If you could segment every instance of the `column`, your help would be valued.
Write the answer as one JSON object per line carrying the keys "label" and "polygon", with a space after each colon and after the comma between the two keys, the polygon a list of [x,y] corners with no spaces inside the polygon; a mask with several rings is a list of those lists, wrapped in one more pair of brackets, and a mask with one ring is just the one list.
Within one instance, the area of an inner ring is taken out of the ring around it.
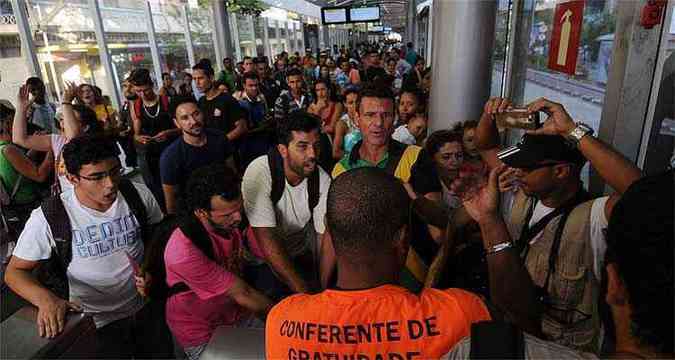
{"label": "column", "polygon": [[277,52],[278,53],[274,55],[280,54],[283,50],[282,41],[280,30],[281,29],[279,20],[275,20],[276,38]]}
{"label": "column", "polygon": [[427,45],[426,52],[424,56],[426,60],[426,66],[431,66],[432,53],[433,45],[433,16],[432,12],[433,8],[430,8],[428,13],[427,32]]}
{"label": "column", "polygon": [[430,131],[449,128],[459,122],[479,119],[485,102],[489,98],[491,77],[491,56],[493,49],[497,2],[494,0],[486,1],[434,1],[431,16],[436,17],[433,22],[434,38],[446,40],[434,42],[432,69],[432,84],[430,105]]}
{"label": "column", "polygon": [[225,1],[212,1],[213,20],[214,28],[214,43],[218,66],[219,69],[222,69],[222,62],[223,58],[228,57],[233,58],[232,42],[231,35],[229,14],[226,6]]}
{"label": "column", "polygon": [[296,21],[293,21],[291,25],[292,25],[292,29],[293,33],[292,36],[293,44],[292,48],[294,53],[297,52],[299,53],[299,50],[297,44],[297,25]]}
{"label": "column", "polygon": [[286,41],[286,50],[289,54],[290,55],[292,53],[293,49],[291,45],[291,21],[288,20],[284,22],[284,26],[286,33],[285,41]]}
{"label": "column", "polygon": [[[196,63],[194,52],[194,48],[189,20],[187,4],[183,4],[182,9],[182,14],[181,12],[185,33],[186,45],[189,64],[192,68]],[[216,59],[216,62],[221,62],[222,59]]]}
{"label": "column", "polygon": [[33,39],[26,9],[26,1],[12,0],[11,3],[16,18],[22,49],[22,53],[27,62],[31,76],[36,76],[42,78],[39,62],[37,58],[37,53]]}
{"label": "column", "polygon": [[[408,1],[406,16],[406,38],[407,42],[411,42],[416,43],[415,35],[416,15],[416,1]],[[492,0],[487,0],[490,1]],[[450,1],[453,2],[455,1]]]}
{"label": "column", "polygon": [[231,23],[232,34],[233,36],[235,47],[234,52],[236,56],[236,60],[232,61],[235,63],[239,61],[241,61],[242,58],[240,42],[239,37],[238,27],[238,23],[239,19],[238,20],[237,14],[232,14]]}
{"label": "column", "polygon": [[257,51],[257,43],[255,31],[256,27],[255,21],[251,15],[249,15],[248,17],[247,15],[247,20],[250,24],[252,33],[251,36],[253,47],[252,57],[254,57],[254,58],[258,56]]}
{"label": "column", "polygon": [[104,29],[101,16],[101,13],[98,0],[88,0],[89,6],[91,11],[91,15],[94,22],[95,31],[101,63],[108,77],[108,83],[110,96],[115,108],[120,109],[121,107],[121,103],[120,92],[116,83],[115,85],[113,64],[109,55]]}
{"label": "column", "polygon": [[158,44],[157,44],[153,18],[152,15],[152,11],[150,2],[146,1],[144,9],[145,13],[148,35],[148,39],[150,47],[153,64],[157,86],[159,89],[162,86],[161,65],[159,54]]}
{"label": "column", "polygon": [[269,38],[269,22],[268,18],[262,17],[263,23],[263,40],[264,54],[268,59],[272,58],[270,45]]}

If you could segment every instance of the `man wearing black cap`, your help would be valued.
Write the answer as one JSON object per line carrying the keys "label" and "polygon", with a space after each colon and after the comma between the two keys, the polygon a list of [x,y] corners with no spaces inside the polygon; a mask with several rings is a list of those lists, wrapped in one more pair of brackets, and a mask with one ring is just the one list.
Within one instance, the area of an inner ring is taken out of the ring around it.
{"label": "man wearing black cap", "polygon": [[[614,150],[592,136],[592,130],[585,124],[575,123],[562,106],[545,99],[536,100],[527,107],[529,112],[543,112],[550,115],[543,127],[527,134],[517,146],[498,152],[498,132],[494,120],[494,114],[506,111],[510,106],[509,100],[494,98],[487,102],[476,132],[476,144],[483,158],[491,168],[509,166],[512,170],[500,171],[499,183],[502,191],[517,188],[507,222],[487,216],[479,218],[490,272],[491,294],[495,303],[515,319],[529,319],[532,326],[526,330],[544,335],[555,342],[580,350],[598,352],[602,336],[598,303],[604,256],[606,249],[603,233],[618,197],[640,176],[640,170]],[[580,171],[587,159],[598,173],[616,192],[613,196],[590,199],[580,179]]]}

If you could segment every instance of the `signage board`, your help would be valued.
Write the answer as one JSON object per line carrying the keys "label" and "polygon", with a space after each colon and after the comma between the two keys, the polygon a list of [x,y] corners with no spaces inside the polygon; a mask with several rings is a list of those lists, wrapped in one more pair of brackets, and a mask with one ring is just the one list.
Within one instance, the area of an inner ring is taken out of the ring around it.
{"label": "signage board", "polygon": [[553,22],[553,27],[549,49],[548,68],[557,71],[573,75],[575,74],[579,47],[581,36],[583,16],[584,0],[576,0],[562,3],[556,6]]}

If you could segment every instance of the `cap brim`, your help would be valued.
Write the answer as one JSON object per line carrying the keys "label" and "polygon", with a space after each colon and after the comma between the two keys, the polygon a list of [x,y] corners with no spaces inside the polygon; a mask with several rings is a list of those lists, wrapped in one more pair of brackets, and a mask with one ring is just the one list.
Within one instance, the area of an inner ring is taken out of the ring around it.
{"label": "cap brim", "polygon": [[528,151],[524,151],[517,146],[513,146],[499,152],[497,156],[501,161],[510,167],[517,168],[522,168],[530,166],[536,164],[541,161],[540,157],[536,152]]}

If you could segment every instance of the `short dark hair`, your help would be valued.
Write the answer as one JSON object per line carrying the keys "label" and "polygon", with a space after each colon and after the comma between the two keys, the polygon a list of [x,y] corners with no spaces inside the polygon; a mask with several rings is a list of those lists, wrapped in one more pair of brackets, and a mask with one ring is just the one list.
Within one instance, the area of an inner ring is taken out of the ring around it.
{"label": "short dark hair", "polygon": [[63,148],[63,157],[67,171],[73,175],[79,175],[79,172],[84,165],[95,164],[108,159],[113,158],[117,159],[119,151],[115,143],[110,139],[106,137],[98,135],[83,135],[71,139]]}
{"label": "short dark hair", "polygon": [[151,78],[149,70],[142,68],[137,68],[132,71],[128,78],[129,83],[136,86],[142,86],[146,85],[153,86],[153,81]]}
{"label": "short dark hair", "polygon": [[255,57],[253,60],[255,64],[266,64],[267,62],[267,61],[266,57],[262,56],[257,56],[259,57]]}
{"label": "short dark hair", "polygon": [[259,79],[258,75],[257,73],[253,71],[249,71],[249,72],[244,73],[242,79],[242,85],[244,85],[246,80],[254,80],[258,81]]}
{"label": "short dark hair", "polygon": [[[85,133],[90,135],[99,134],[103,131],[103,127],[97,118],[96,113],[92,109],[85,105],[79,103],[72,105],[73,111],[77,112],[79,116],[81,126],[85,131]],[[58,122],[55,123],[58,124]]]}
{"label": "short dark hair", "polygon": [[363,167],[348,171],[340,175],[332,182],[327,196],[326,215],[326,224],[331,235],[336,255],[356,264],[364,265],[370,263],[370,259],[377,257],[394,249],[390,245],[401,229],[408,224],[408,219],[410,200],[400,180],[378,168],[372,167]]}
{"label": "short dark hair", "polygon": [[204,72],[208,77],[213,77],[215,72],[210,62],[204,61],[200,61],[192,67],[192,70],[200,70]]}
{"label": "short dark hair", "polygon": [[457,142],[463,146],[462,135],[461,133],[456,131],[450,130],[439,130],[432,133],[427,139],[425,145],[426,152],[433,157],[440,149],[444,144],[448,143]]}
{"label": "short dark hair", "polygon": [[346,101],[346,97],[350,94],[356,94],[360,99],[361,94],[361,90],[359,86],[357,85],[350,85],[346,86],[343,92],[343,96]]}
{"label": "short dark hair", "polygon": [[296,110],[289,115],[287,120],[280,124],[278,133],[279,135],[279,143],[288,146],[293,138],[293,131],[310,133],[315,130],[320,131],[320,119],[315,115],[309,113],[304,110]]}
{"label": "short dark hair", "polygon": [[367,84],[361,91],[358,103],[357,104],[357,111],[361,112],[360,111],[360,106],[363,99],[367,97],[372,97],[377,98],[386,99],[390,100],[394,105],[395,99],[390,87],[386,86],[380,81],[374,81]]}
{"label": "short dark hair", "polygon": [[246,61],[247,60],[252,60],[253,62],[253,58],[250,56],[244,56],[242,60],[242,63]]}
{"label": "short dark hair", "polygon": [[288,78],[292,76],[298,76],[303,77],[303,73],[302,70],[295,68],[290,68],[286,73],[286,78]]}
{"label": "short dark hair", "polygon": [[231,169],[222,164],[212,164],[193,171],[186,183],[185,204],[187,206],[186,210],[191,212],[198,209],[211,210],[211,199],[215,196],[219,196],[226,201],[231,201],[239,199],[241,195],[240,184],[240,179]]}
{"label": "short dark hair", "polygon": [[188,103],[192,103],[196,105],[198,105],[198,103],[196,99],[192,96],[177,96],[179,97],[175,97],[171,98],[171,100],[169,108],[173,119],[177,118],[176,117],[176,112],[178,107],[183,104]]}
{"label": "short dark hair", "polygon": [[607,241],[606,264],[613,263],[617,265],[619,275],[627,289],[631,312],[631,331],[641,343],[653,348],[660,353],[673,354],[673,304],[674,300],[673,275],[673,238],[674,220],[673,207],[675,171],[671,170],[662,174],[640,179],[631,185],[614,207],[607,228]]}
{"label": "short dark hair", "polygon": [[43,92],[47,90],[46,89],[44,82],[38,77],[29,77],[26,81],[26,85],[28,85],[32,87],[36,87],[41,89]]}
{"label": "short dark hair", "polygon": [[162,78],[163,79],[167,77],[169,77],[170,79],[171,75],[167,72],[164,72],[161,74]]}

